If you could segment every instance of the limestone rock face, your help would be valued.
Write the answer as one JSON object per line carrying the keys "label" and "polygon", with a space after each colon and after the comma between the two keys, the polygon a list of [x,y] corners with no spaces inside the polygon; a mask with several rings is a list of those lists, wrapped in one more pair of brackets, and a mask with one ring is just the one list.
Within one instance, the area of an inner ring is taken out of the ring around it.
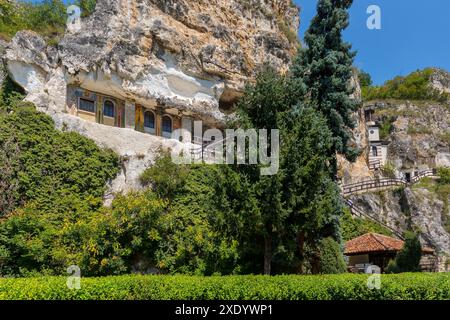
{"label": "limestone rock face", "polygon": [[382,123],[391,125],[391,132],[386,140],[390,142],[388,149],[388,159],[398,170],[418,169],[423,170],[443,166],[449,163],[450,147],[450,106],[444,103],[428,102],[392,102],[379,102],[375,103],[376,113],[378,120]]}
{"label": "limestone rock face", "polygon": [[410,205],[411,222],[421,233],[422,237],[426,243],[436,248],[441,252],[450,255],[450,235],[443,225],[443,221],[447,219],[450,213],[448,208],[444,203],[443,199],[441,199],[434,193],[424,188],[416,188],[415,190],[407,189],[405,191],[405,195],[407,200]]}
{"label": "limestone rock face", "polygon": [[[337,156],[338,164],[338,175],[344,184],[357,183],[361,181],[373,178],[373,174],[370,171],[367,163],[368,143],[368,137],[366,124],[363,110],[361,109],[354,113],[355,127],[352,131],[352,139],[351,143],[361,151],[361,154],[354,163],[348,161],[344,156],[340,155]],[[356,72],[354,72],[350,85],[354,88],[354,92],[352,98],[358,101],[362,101],[362,91],[358,80],[358,76]]]}
{"label": "limestone rock face", "polygon": [[[95,12],[88,17],[69,25],[62,41],[55,47],[50,46],[36,33],[29,31],[19,31],[9,44],[0,43],[0,53],[10,77],[26,91],[26,99],[51,116],[59,128],[80,133],[94,140],[100,145],[115,150],[123,159],[123,170],[117,179],[111,183],[111,192],[119,192],[139,188],[139,176],[152,162],[159,148],[170,148],[178,143],[174,140],[164,139],[128,129],[115,128],[87,122],[79,118],[67,114],[67,86],[72,85],[120,99],[127,105],[146,105],[151,101],[159,107],[188,117],[194,115],[210,127],[222,125],[233,104],[243,91],[245,83],[251,82],[261,66],[267,63],[282,72],[287,70],[298,44],[293,38],[297,33],[299,25],[299,9],[288,0],[98,0]],[[128,113],[134,114],[134,109]]]}
{"label": "limestone rock face", "polygon": [[450,73],[444,70],[440,69],[434,69],[434,71],[430,79],[431,85],[434,89],[436,89],[441,92],[446,93],[450,93]]}
{"label": "limestone rock face", "polygon": [[450,214],[449,208],[445,204],[443,200],[435,193],[426,188],[418,187],[400,189],[392,191],[385,191],[355,196],[351,199],[357,207],[365,211],[366,213],[400,232],[407,230],[414,230],[419,233],[423,244],[434,248],[441,255],[450,256],[450,235],[444,226],[442,222],[449,218]]}
{"label": "limestone rock face", "polygon": [[262,64],[268,63],[280,70],[286,70],[298,43],[289,43],[286,29],[296,34],[299,22],[298,8],[292,6],[290,0],[251,1],[225,0],[194,1],[190,0],[100,0],[97,5],[95,13],[82,22],[80,30],[67,33],[59,46],[59,52],[62,64],[69,75],[79,82],[103,82],[103,90],[135,100],[156,99],[165,105],[199,113],[213,121],[222,119],[223,114],[244,88],[245,82],[252,79]]}
{"label": "limestone rock face", "polygon": [[[419,171],[440,167],[450,167],[450,104],[444,102],[422,101],[402,101],[391,100],[367,102],[365,106],[376,111],[372,120],[377,122],[379,127],[385,127],[381,140],[389,143],[388,148],[387,161],[395,168],[398,178],[403,178],[401,173]],[[408,230],[416,230],[420,235],[423,243],[436,249],[440,255],[450,256],[450,231],[449,227],[450,215],[445,192],[437,192],[435,186],[436,182],[423,184],[401,189],[367,193],[351,197],[352,202],[367,214],[401,232]],[[351,164],[341,161],[340,168],[344,183],[350,183],[368,179],[374,179],[373,175],[367,172],[367,144],[359,143],[360,148],[364,151],[365,160],[359,159],[356,163]],[[450,74],[443,70],[436,69],[431,78],[431,89],[437,89],[441,92],[450,92]],[[364,137],[368,128],[360,123],[354,135]]]}
{"label": "limestone rock face", "polygon": [[[184,0],[99,0],[95,12],[89,17],[81,21],[78,28],[70,27],[57,49],[46,45],[42,38],[31,32],[19,32],[12,41],[5,58],[10,73],[15,81],[24,87],[29,94],[28,99],[43,106],[49,103],[60,109],[60,101],[53,101],[51,95],[59,89],[47,84],[54,76],[63,77],[66,84],[76,84],[94,89],[109,95],[143,104],[150,99],[158,101],[161,106],[197,114],[213,125],[223,120],[231,105],[240,95],[246,82],[252,80],[261,66],[267,63],[281,71],[287,70],[298,44],[290,35],[296,35],[299,24],[299,10],[288,0],[253,1],[241,0],[188,1]],[[57,97],[64,92],[58,91]]]}

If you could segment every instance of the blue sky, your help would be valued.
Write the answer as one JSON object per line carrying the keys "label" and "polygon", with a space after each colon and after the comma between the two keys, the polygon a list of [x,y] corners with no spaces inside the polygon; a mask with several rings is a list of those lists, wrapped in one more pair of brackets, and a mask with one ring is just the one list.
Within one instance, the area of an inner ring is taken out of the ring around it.
{"label": "blue sky", "polygon": [[[355,0],[350,12],[350,25],[345,34],[346,41],[350,42],[358,53],[355,63],[356,66],[363,69],[371,74],[375,84],[381,84],[397,75],[405,75],[413,71],[427,67],[440,67],[450,71],[450,0],[429,0],[425,1],[413,0]],[[300,36],[302,37],[315,13],[317,0],[295,0],[296,4],[302,8],[301,19]],[[366,21],[369,16],[366,12],[368,5],[378,5],[381,9],[382,30],[369,30],[366,26]]]}

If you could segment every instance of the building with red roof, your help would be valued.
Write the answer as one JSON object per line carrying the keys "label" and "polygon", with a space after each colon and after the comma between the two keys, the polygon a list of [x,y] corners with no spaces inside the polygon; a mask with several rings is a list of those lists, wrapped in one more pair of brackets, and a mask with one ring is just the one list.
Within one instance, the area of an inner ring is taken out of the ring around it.
{"label": "building with red roof", "polygon": [[[381,269],[381,272],[384,272],[390,260],[394,260],[398,252],[401,251],[404,245],[404,241],[383,235],[374,233],[369,233],[346,242],[344,254],[348,257],[348,264],[350,269],[356,272],[365,271],[368,266],[375,265]],[[427,247],[423,247],[422,252],[423,256],[421,264],[424,271],[435,271],[436,266],[435,251],[432,249]]]}

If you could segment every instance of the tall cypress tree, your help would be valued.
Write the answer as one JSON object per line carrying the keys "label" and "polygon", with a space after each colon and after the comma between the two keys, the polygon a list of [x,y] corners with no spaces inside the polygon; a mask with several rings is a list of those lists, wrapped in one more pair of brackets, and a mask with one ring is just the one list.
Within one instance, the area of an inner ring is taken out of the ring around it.
{"label": "tall cypress tree", "polygon": [[307,47],[300,50],[292,69],[292,75],[297,78],[301,78],[308,88],[310,103],[320,111],[327,119],[327,123],[333,134],[333,144],[329,154],[333,156],[332,167],[334,176],[337,171],[335,152],[343,154],[351,161],[355,160],[358,154],[358,150],[349,144],[351,136],[350,130],[356,126],[352,115],[358,107],[358,102],[350,98],[355,89],[350,86],[352,74],[352,66],[355,55],[351,50],[351,45],[343,41],[342,34],[349,24],[349,17],[348,10],[352,4],[353,0],[319,0],[317,7],[317,13],[305,35],[305,43]]}

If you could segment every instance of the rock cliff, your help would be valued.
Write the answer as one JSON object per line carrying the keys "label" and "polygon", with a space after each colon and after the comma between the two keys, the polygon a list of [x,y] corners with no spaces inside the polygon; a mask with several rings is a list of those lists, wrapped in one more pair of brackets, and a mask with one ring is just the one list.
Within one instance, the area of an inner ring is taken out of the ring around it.
{"label": "rock cliff", "polygon": [[[344,183],[352,183],[378,177],[394,177],[404,179],[406,171],[412,173],[440,167],[450,167],[450,103],[430,101],[377,100],[364,103],[364,108],[375,111],[370,120],[377,123],[380,128],[380,139],[388,144],[386,168],[380,172],[370,172],[367,162],[369,150],[367,142],[367,134],[368,128],[364,119],[364,111],[360,113],[360,124],[355,134],[365,138],[366,144],[359,139],[359,145],[364,154],[355,164],[341,163],[341,174]],[[450,254],[450,213],[448,204],[450,199],[449,186],[441,185],[436,181],[431,179],[426,179],[416,184],[408,187],[367,193],[350,197],[354,204],[365,212],[400,232],[407,230],[414,230],[419,232],[424,243],[434,248],[443,256],[441,270],[443,270]],[[437,89],[441,92],[450,92],[450,74],[443,70],[436,69],[430,80],[430,89]]]}
{"label": "rock cliff", "polygon": [[94,14],[81,21],[79,28],[69,28],[57,48],[50,47],[37,35],[30,32],[19,32],[13,40],[5,57],[9,71],[13,78],[29,92],[31,100],[39,105],[53,104],[59,108],[61,103],[55,95],[64,97],[63,84],[59,89],[53,82],[66,84],[73,83],[93,88],[103,93],[138,102],[144,102],[149,99],[156,100],[165,107],[194,112],[203,116],[204,120],[213,123],[222,121],[224,115],[242,91],[246,82],[252,79],[261,65],[268,63],[281,71],[286,70],[298,45],[291,37],[297,33],[299,22],[299,10],[288,0],[253,1],[247,0],[224,1],[220,0],[209,1],[113,0],[99,0]]}
{"label": "rock cliff", "polygon": [[138,175],[153,161],[156,149],[172,147],[177,142],[126,129],[118,129],[87,122],[67,113],[66,106],[68,85],[73,85],[117,98],[132,104],[145,104],[152,100],[161,108],[188,115],[194,115],[210,126],[221,126],[226,115],[243,90],[246,82],[251,81],[261,66],[268,63],[282,72],[287,70],[298,45],[296,36],[299,25],[299,9],[287,0],[98,0],[95,12],[78,23],[70,24],[62,40],[56,47],[50,46],[36,33],[29,31],[20,31],[6,47],[3,59],[10,77],[27,92],[27,100],[32,102],[41,110],[52,116],[58,127],[78,132],[115,151],[126,160],[124,169],[119,177],[112,185],[111,191],[125,191],[139,187]]}

